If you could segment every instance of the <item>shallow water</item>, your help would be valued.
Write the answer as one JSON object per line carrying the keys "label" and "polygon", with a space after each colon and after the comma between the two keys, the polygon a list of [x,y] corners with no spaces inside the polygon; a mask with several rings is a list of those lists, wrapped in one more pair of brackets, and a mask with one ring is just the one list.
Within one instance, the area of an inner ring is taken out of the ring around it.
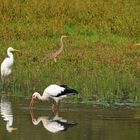
{"label": "shallow water", "polygon": [[47,140],[45,139],[52,140],[65,140],[63,139],[72,140],[130,140],[139,140],[140,136],[140,109],[125,107],[113,108],[109,108],[93,107],[92,105],[78,104],[73,104],[61,103],[61,109],[58,115],[51,112],[51,106],[46,103],[36,102],[35,107],[31,110],[29,110],[29,99],[17,98],[9,97],[6,95],[1,95],[0,114],[1,114],[0,121],[0,140]]}

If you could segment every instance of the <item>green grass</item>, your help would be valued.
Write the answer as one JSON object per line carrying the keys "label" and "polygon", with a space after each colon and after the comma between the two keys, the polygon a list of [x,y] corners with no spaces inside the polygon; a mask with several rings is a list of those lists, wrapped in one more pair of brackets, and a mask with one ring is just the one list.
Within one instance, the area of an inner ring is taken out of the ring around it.
{"label": "green grass", "polygon": [[[118,102],[122,102],[125,100],[133,101],[134,102],[137,97],[137,101],[140,101],[140,93],[139,95],[140,87],[140,46],[132,45],[135,43],[140,41],[140,15],[139,17],[140,9],[140,4],[139,0],[135,0],[131,1],[127,0],[123,1],[117,0],[113,1],[95,0],[94,2],[89,0],[73,0],[69,1],[61,0],[47,0],[49,1],[41,0],[16,0],[12,1],[8,0],[0,0],[1,3],[0,8],[0,55],[1,62],[6,57],[6,49],[10,46],[21,50],[21,53],[15,53],[15,64],[13,68],[13,72],[10,78],[7,87],[8,92],[18,96],[24,95],[25,96],[30,96],[35,90],[42,93],[45,87],[53,83],[60,84],[66,84],[77,89],[80,93],[77,98],[72,99],[78,101],[92,101],[112,103]],[[43,62],[43,59],[46,54],[52,52],[59,48],[55,45],[60,42],[60,38],[62,34],[70,36],[64,40],[64,50],[58,59],[57,63],[52,62],[54,61]],[[0,82],[0,88],[2,92],[2,85]]]}

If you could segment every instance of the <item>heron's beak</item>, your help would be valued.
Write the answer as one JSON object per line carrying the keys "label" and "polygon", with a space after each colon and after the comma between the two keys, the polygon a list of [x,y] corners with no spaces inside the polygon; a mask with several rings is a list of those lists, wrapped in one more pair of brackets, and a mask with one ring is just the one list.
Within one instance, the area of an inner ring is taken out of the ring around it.
{"label": "heron's beak", "polygon": [[35,99],[33,97],[30,103],[30,106],[28,107],[32,108],[34,104]]}
{"label": "heron's beak", "polygon": [[140,43],[136,43],[135,45],[140,45]]}
{"label": "heron's beak", "polygon": [[15,49],[14,50],[14,51],[21,52],[19,50]]}

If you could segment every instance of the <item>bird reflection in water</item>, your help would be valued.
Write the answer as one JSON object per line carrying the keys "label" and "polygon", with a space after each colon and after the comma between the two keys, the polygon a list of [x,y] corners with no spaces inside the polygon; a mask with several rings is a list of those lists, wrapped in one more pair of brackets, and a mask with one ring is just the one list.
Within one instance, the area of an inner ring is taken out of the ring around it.
{"label": "bird reflection in water", "polygon": [[36,119],[34,114],[33,110],[30,110],[31,120],[32,118],[32,122],[34,125],[38,125],[41,121],[45,129],[52,133],[56,133],[66,131],[71,127],[76,126],[74,125],[78,124],[72,121],[69,121],[65,119],[64,120],[61,116],[60,118],[57,111],[56,115],[52,118],[51,118],[48,116],[41,116]]}
{"label": "bird reflection in water", "polygon": [[6,129],[8,132],[12,132],[13,131],[18,129],[13,127],[12,128],[13,122],[13,115],[11,101],[10,103],[9,99],[7,95],[3,95],[1,96],[0,111],[1,117],[2,117],[5,122],[6,120]]}

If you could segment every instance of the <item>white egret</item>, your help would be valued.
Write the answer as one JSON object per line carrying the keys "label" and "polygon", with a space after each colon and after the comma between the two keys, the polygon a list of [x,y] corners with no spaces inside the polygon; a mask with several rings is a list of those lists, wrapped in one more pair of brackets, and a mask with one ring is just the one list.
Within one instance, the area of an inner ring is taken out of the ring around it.
{"label": "white egret", "polygon": [[1,64],[1,79],[3,80],[7,77],[12,73],[12,67],[14,63],[14,57],[12,52],[16,51],[20,51],[15,49],[14,49],[11,47],[10,46],[7,50],[7,55],[9,56],[5,58]]}
{"label": "white egret", "polygon": [[13,115],[11,102],[9,101],[8,96],[2,95],[1,98],[0,109],[0,113],[4,121],[6,121],[6,129],[8,132],[12,132],[13,131],[18,129],[13,127],[12,128],[13,122]]}
{"label": "white egret", "polygon": [[45,59],[49,59],[47,60],[52,59],[55,61],[53,62],[57,62],[57,58],[59,54],[60,56],[60,54],[63,50],[63,45],[64,47],[63,42],[63,38],[65,38],[69,36],[62,35],[60,41],[61,44],[59,49],[57,51],[46,55]]}
{"label": "white egret", "polygon": [[[56,103],[56,109],[58,109],[58,104],[60,100],[69,96],[78,94],[78,92],[74,89],[67,87],[69,86],[63,85],[59,85],[53,84],[49,86],[44,90],[42,97],[38,92],[33,93],[31,102],[30,103],[30,108],[34,106],[33,105],[36,98],[37,99],[44,101],[51,99],[53,99]],[[52,105],[52,112],[54,112],[54,102]]]}

